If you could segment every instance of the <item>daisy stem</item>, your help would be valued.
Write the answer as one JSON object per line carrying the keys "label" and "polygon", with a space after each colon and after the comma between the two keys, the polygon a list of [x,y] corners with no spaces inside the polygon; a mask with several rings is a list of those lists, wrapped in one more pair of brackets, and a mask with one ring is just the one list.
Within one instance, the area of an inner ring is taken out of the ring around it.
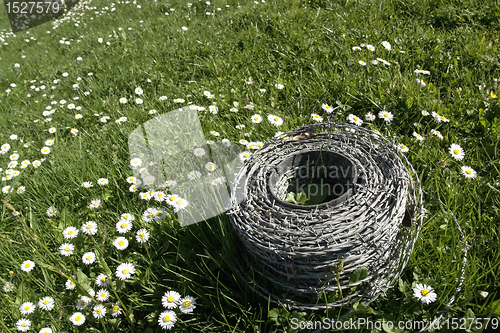
{"label": "daisy stem", "polygon": [[[128,311],[124,304],[121,300],[117,293],[113,284],[112,282],[110,285],[113,292],[115,296],[118,300],[124,310],[126,314],[128,314]],[[126,317],[129,322],[130,322],[130,321],[127,315],[125,317]]]}
{"label": "daisy stem", "polygon": [[100,321],[104,330],[105,333],[107,333],[106,327],[102,318],[101,317]]}
{"label": "daisy stem", "polygon": [[11,329],[10,331],[9,329],[1,319],[0,320],[0,324],[8,331],[6,332],[12,333]]}

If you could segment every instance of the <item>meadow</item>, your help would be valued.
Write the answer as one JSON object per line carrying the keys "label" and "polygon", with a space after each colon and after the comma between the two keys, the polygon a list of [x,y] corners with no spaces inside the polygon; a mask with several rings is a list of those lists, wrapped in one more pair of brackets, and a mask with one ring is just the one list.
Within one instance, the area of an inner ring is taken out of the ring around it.
{"label": "meadow", "polygon": [[[433,331],[453,332],[452,318],[467,332],[492,330],[500,315],[500,252],[499,248],[500,136],[500,2],[484,0],[360,1],[295,0],[131,1],[85,0],[58,20],[12,34],[4,7],[0,5],[0,161],[1,185],[0,237],[1,331],[63,332],[297,332],[292,322],[332,320],[348,313],[342,320],[368,318],[373,322],[424,321],[427,325],[442,313],[449,324]],[[206,139],[219,143],[225,139],[251,154],[248,143],[263,142],[300,126],[318,122],[349,122],[378,132],[399,147],[417,171],[425,192],[426,217],[412,255],[397,284],[374,302],[320,311],[293,310],[260,297],[234,270],[235,254],[221,250],[228,239],[235,239],[232,227],[226,214],[183,228],[176,217],[183,204],[161,198],[175,193],[175,188],[166,183],[162,191],[144,191],[133,177],[127,137],[136,127],[153,118],[187,105],[196,107]],[[418,329],[361,327],[350,331],[412,332]],[[435,300],[415,295],[418,283],[431,287]],[[462,275],[465,241],[468,245],[463,282]],[[463,240],[452,216],[455,216],[464,235]],[[320,332],[307,327],[300,332]]]}

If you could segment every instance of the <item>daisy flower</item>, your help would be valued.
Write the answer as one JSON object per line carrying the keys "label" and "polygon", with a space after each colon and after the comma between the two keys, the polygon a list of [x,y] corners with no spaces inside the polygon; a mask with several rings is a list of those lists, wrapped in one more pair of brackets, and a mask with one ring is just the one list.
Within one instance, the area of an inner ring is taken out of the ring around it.
{"label": "daisy flower", "polygon": [[421,135],[415,132],[412,133],[412,134],[416,139],[418,141],[423,141],[424,139]]}
{"label": "daisy flower", "polygon": [[392,113],[384,110],[379,112],[378,117],[383,119],[387,122],[391,122],[393,118],[393,117]]}
{"label": "daisy flower", "polygon": [[349,122],[350,122],[358,126],[362,125],[363,121],[360,118],[353,114],[349,114],[348,118]]}
{"label": "daisy flower", "polygon": [[246,151],[239,153],[240,162],[244,162],[249,159],[252,154],[250,152]]}
{"label": "daisy flower", "polygon": [[9,194],[7,193],[12,192],[13,189],[12,186],[8,186],[10,185],[2,187],[2,192],[5,194]]}
{"label": "daisy flower", "polygon": [[17,140],[18,136],[14,134],[13,133],[10,137],[11,140]]}
{"label": "daisy flower", "polygon": [[363,66],[366,66],[366,62],[365,62],[361,60],[359,60],[358,63]]}
{"label": "daisy flower", "polygon": [[128,221],[124,219],[120,219],[120,221],[118,221],[116,225],[116,229],[118,233],[122,234],[126,233],[132,229],[132,225],[133,226],[131,221]]}
{"label": "daisy flower", "polygon": [[77,236],[79,231],[75,227],[71,226],[63,230],[62,234],[65,239],[72,239],[76,237]]}
{"label": "daisy flower", "polygon": [[48,327],[44,328],[42,328],[39,333],[53,333],[52,329]]}
{"label": "daisy flower", "polygon": [[462,166],[461,169],[462,174],[467,178],[473,179],[477,177],[477,173],[475,170],[468,166]]}
{"label": "daisy flower", "polygon": [[135,268],[133,264],[129,263],[123,263],[119,265],[116,270],[116,275],[120,280],[124,280],[130,278],[132,274],[135,274]]}
{"label": "daisy flower", "polygon": [[50,152],[50,148],[48,147],[44,147],[41,149],[41,153],[45,155],[49,154]]}
{"label": "daisy flower", "polygon": [[368,112],[365,117],[366,120],[369,121],[374,121],[376,118],[377,117],[370,112]]}
{"label": "daisy flower", "polygon": [[403,144],[400,144],[398,147],[401,152],[408,152],[409,150],[409,148]]}
{"label": "daisy flower", "polygon": [[110,295],[108,291],[105,289],[100,289],[97,294],[96,299],[101,302],[103,302],[107,301]]}
{"label": "daisy flower", "polygon": [[98,287],[104,288],[108,287],[110,282],[106,274],[100,273],[96,278],[95,282]]}
{"label": "daisy flower", "polygon": [[114,305],[112,309],[112,314],[111,314],[113,318],[115,318],[121,314],[122,312],[121,308],[119,303],[118,303],[114,304]]}
{"label": "daisy flower", "polygon": [[162,96],[158,99],[161,101],[163,101],[167,99],[167,96]]}
{"label": "daisy flower", "polygon": [[375,47],[369,44],[365,47],[367,47],[367,49],[373,52],[375,51]]}
{"label": "daisy flower", "polygon": [[89,265],[95,262],[96,258],[96,255],[92,252],[87,252],[83,254],[82,258],[82,262],[87,265]]}
{"label": "daisy flower", "polygon": [[106,313],[106,309],[103,305],[99,304],[94,306],[92,314],[93,314],[94,318],[99,319],[104,318]]}
{"label": "daisy flower", "polygon": [[185,100],[180,98],[176,98],[178,99],[174,99],[173,102],[176,103],[181,103],[185,102]]}
{"label": "daisy flower", "polygon": [[22,315],[25,315],[33,313],[35,310],[35,306],[33,303],[29,302],[25,302],[24,304],[23,302],[19,308],[19,309]]}
{"label": "daisy flower", "polygon": [[19,159],[20,155],[18,154],[13,154],[9,156],[9,159],[12,161],[17,161]]}
{"label": "daisy flower", "polygon": [[270,123],[275,126],[281,126],[283,123],[283,119],[275,115],[270,114],[267,118]]}
{"label": "daisy flower", "polygon": [[415,78],[416,82],[422,86],[426,86],[426,84],[423,80],[416,78],[416,80]]}
{"label": "daisy flower", "polygon": [[205,150],[202,148],[195,148],[193,152],[194,152],[194,155],[198,157],[206,155],[205,154]]}
{"label": "daisy flower", "polygon": [[443,139],[443,135],[438,131],[433,129],[431,129],[431,133],[436,136],[440,139],[442,140]]}
{"label": "daisy flower", "polygon": [[14,285],[12,283],[8,282],[6,283],[5,284],[3,288],[4,292],[9,293],[13,291],[14,289]]}
{"label": "daisy flower", "polygon": [[220,133],[216,131],[210,131],[210,134],[217,137],[220,136]]}
{"label": "daisy flower", "polygon": [[387,41],[383,41],[382,44],[384,47],[385,48],[388,50],[391,50],[391,44]]}
{"label": "daisy flower", "polygon": [[125,220],[130,221],[135,221],[135,216],[129,213],[123,213],[120,217]]}
{"label": "daisy flower", "polygon": [[65,284],[65,288],[68,290],[73,290],[76,286],[76,284],[70,279],[68,279]]}
{"label": "daisy flower", "polygon": [[244,124],[239,124],[234,127],[237,129],[242,129],[246,127]]}
{"label": "daisy flower", "polygon": [[322,109],[328,113],[330,114],[334,111],[332,107],[327,104],[322,104]]}
{"label": "daisy flower", "polygon": [[188,206],[188,201],[184,199],[180,198],[175,202],[174,209],[175,207],[174,212],[176,212],[176,213]]}
{"label": "daisy flower", "polygon": [[143,220],[146,222],[151,222],[154,218],[156,214],[156,209],[152,208],[149,208],[145,210],[142,216]]}
{"label": "daisy flower", "polygon": [[109,182],[108,179],[104,178],[99,178],[97,182],[99,185],[103,186],[108,185]]}
{"label": "daisy flower", "polygon": [[143,93],[143,92],[142,88],[138,87],[135,89],[135,93],[138,95],[142,95]]}
{"label": "daisy flower", "polygon": [[193,170],[189,172],[187,176],[189,180],[194,180],[201,177],[202,175],[200,171],[196,170]]}
{"label": "daisy flower", "polygon": [[72,254],[73,254],[74,249],[74,245],[73,245],[69,243],[63,243],[59,248],[61,255],[65,256],[69,256]]}
{"label": "daisy flower", "polygon": [[89,205],[89,208],[93,209],[97,209],[99,208],[101,204],[101,200],[99,199],[93,199]]}
{"label": "daisy flower", "polygon": [[150,235],[148,231],[145,229],[139,229],[136,234],[136,238],[137,242],[142,243],[144,243],[148,241]]}
{"label": "daisy flower", "polygon": [[171,311],[172,310],[168,310],[163,312],[159,315],[158,322],[162,329],[167,329],[169,330],[173,328],[175,323],[177,319],[175,312]]}
{"label": "daisy flower", "polygon": [[41,161],[40,160],[36,160],[32,162],[32,164],[34,168],[38,168],[41,164]]}
{"label": "daisy flower", "polygon": [[128,240],[124,237],[119,237],[113,241],[113,245],[119,250],[123,250],[127,248],[129,244]]}
{"label": "daisy flower", "polygon": [[355,51],[361,51],[362,50],[361,47],[357,46],[352,47],[352,50]]}
{"label": "daisy flower", "polygon": [[52,128],[49,128],[48,132],[52,134],[56,132],[58,130],[54,127],[50,127]]}
{"label": "daisy flower", "polygon": [[433,291],[432,287],[422,284],[418,283],[413,289],[415,297],[422,302],[422,303],[427,304],[434,302],[437,298],[437,294]]}
{"label": "daisy flower", "polygon": [[137,181],[137,179],[136,178],[131,176],[132,177],[128,177],[126,180],[127,182],[131,184],[135,184]]}
{"label": "daisy flower", "polygon": [[191,313],[195,309],[195,305],[194,305],[196,302],[195,298],[191,296],[187,296],[179,300],[179,310],[183,313]]}
{"label": "daisy flower", "polygon": [[52,311],[50,310],[54,309],[54,299],[51,297],[47,296],[39,300],[38,305],[39,308],[46,311]]}
{"label": "daisy flower", "polygon": [[181,296],[178,292],[174,291],[167,291],[169,292],[165,292],[164,296],[162,296],[162,305],[167,309],[172,309],[176,308],[179,304],[179,299],[180,301]]}
{"label": "daisy flower", "polygon": [[85,188],[89,188],[93,187],[93,186],[92,182],[88,182],[89,181],[82,183],[82,184],[81,186]]}
{"label": "daisy flower", "polygon": [[262,121],[262,117],[258,114],[253,114],[255,115],[252,115],[251,119],[253,123],[260,123]]}
{"label": "daisy flower", "polygon": [[[151,195],[149,192],[142,192],[139,194],[141,199],[146,200],[150,200],[152,196]],[[134,184],[133,186],[135,186]]]}
{"label": "daisy flower", "polygon": [[225,138],[225,139],[222,140],[222,144],[226,147],[230,147],[231,145],[231,144],[230,140],[229,140]]}
{"label": "daisy flower", "polygon": [[451,144],[450,148],[449,149],[450,154],[458,161],[463,160],[465,155],[464,151],[462,147],[456,144]]}
{"label": "daisy flower", "polygon": [[29,330],[31,325],[31,321],[29,319],[23,318],[21,319],[20,319],[16,322],[17,330],[23,332],[25,332]]}
{"label": "daisy flower", "polygon": [[210,183],[218,188],[221,186],[226,184],[226,178],[224,177],[219,177],[215,179]]}
{"label": "daisy flower", "polygon": [[323,120],[323,118],[317,114],[313,114],[315,113],[311,114],[312,121],[313,120],[318,122],[322,122]]}
{"label": "daisy flower", "polygon": [[205,169],[210,172],[212,172],[216,170],[217,169],[217,165],[216,164],[212,162],[208,162],[205,166]]}
{"label": "daisy flower", "polygon": [[124,97],[123,97],[119,99],[119,102],[123,104],[127,103],[128,101],[128,99]]}
{"label": "daisy flower", "polygon": [[218,112],[218,107],[213,105],[210,105],[209,108],[210,113],[215,114],[219,113]]}
{"label": "daisy flower", "polygon": [[85,315],[80,312],[76,312],[68,319],[76,326],[81,326],[84,322],[85,324]]}
{"label": "daisy flower", "polygon": [[275,87],[280,90],[284,89],[284,85],[282,84],[275,84]]}
{"label": "daisy flower", "polygon": [[140,98],[136,98],[135,102],[137,103],[135,104],[143,104],[143,100]]}
{"label": "daisy flower", "polygon": [[97,223],[96,223],[93,221],[88,221],[82,225],[81,230],[82,232],[88,235],[95,235],[97,232]]}
{"label": "daisy flower", "polygon": [[421,113],[423,116],[428,116],[429,114],[430,113],[426,110],[422,110]]}

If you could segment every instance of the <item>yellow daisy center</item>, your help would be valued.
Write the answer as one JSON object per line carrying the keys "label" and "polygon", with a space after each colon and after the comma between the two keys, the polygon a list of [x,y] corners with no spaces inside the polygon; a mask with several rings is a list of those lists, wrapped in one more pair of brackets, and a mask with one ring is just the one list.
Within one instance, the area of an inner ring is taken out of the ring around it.
{"label": "yellow daisy center", "polygon": [[190,301],[186,301],[183,303],[184,307],[188,308],[186,307],[188,307],[192,304],[191,303]]}
{"label": "yellow daisy center", "polygon": [[72,281],[71,280],[70,285],[74,285],[74,282]]}
{"label": "yellow daisy center", "polygon": [[26,306],[25,309],[27,311],[31,308],[28,306]]}
{"label": "yellow daisy center", "polygon": [[125,242],[123,240],[119,241],[118,245],[119,244],[121,246],[123,246]]}
{"label": "yellow daisy center", "polygon": [[86,302],[82,300],[81,303],[84,307],[86,304]]}
{"label": "yellow daisy center", "polygon": [[402,145],[401,147],[402,149],[406,149],[406,146]]}
{"label": "yellow daisy center", "polygon": [[97,308],[96,313],[100,314],[101,313],[101,309],[98,309]]}
{"label": "yellow daisy center", "polygon": [[455,149],[453,150],[454,154],[458,155],[460,152],[458,149]]}
{"label": "yellow daisy center", "polygon": [[117,312],[119,309],[119,305],[118,307],[117,305],[113,307],[113,312]]}
{"label": "yellow daisy center", "polygon": [[23,322],[21,325],[23,327],[27,326],[25,325],[27,324]]}
{"label": "yellow daisy center", "polygon": [[106,277],[102,277],[104,278],[101,278],[101,282],[104,282],[102,283],[106,282]]}
{"label": "yellow daisy center", "polygon": [[151,214],[150,212],[148,215],[149,218],[152,218],[153,216],[152,212]]}
{"label": "yellow daisy center", "polygon": [[170,296],[167,298],[168,302],[174,302],[174,297],[172,296]]}
{"label": "yellow daisy center", "polygon": [[121,272],[124,274],[128,274],[129,272],[129,270],[127,269],[125,269]]}
{"label": "yellow daisy center", "polygon": [[127,226],[126,222],[125,224],[124,222],[121,226],[121,228],[125,229]]}
{"label": "yellow daisy center", "polygon": [[177,202],[178,204],[182,204],[184,202],[182,200],[178,200]]}
{"label": "yellow daisy center", "polygon": [[164,322],[169,322],[170,320],[170,316],[166,316],[163,318]]}
{"label": "yellow daisy center", "polygon": [[67,247],[64,248],[65,251],[69,251],[69,248]]}
{"label": "yellow daisy center", "polygon": [[50,213],[53,214],[54,212],[54,210],[51,210]]}
{"label": "yellow daisy center", "polygon": [[101,293],[100,296],[101,297],[103,298],[107,295],[105,293]]}
{"label": "yellow daisy center", "polygon": [[9,285],[7,285],[7,289],[10,289],[13,288]]}
{"label": "yellow daisy center", "polygon": [[356,117],[352,118],[356,121],[358,120],[358,117]]}
{"label": "yellow daisy center", "polygon": [[440,131],[436,131],[436,134],[441,134]]}
{"label": "yellow daisy center", "polygon": [[24,266],[27,268],[29,268],[31,266],[30,263],[28,263]]}
{"label": "yellow daisy center", "polygon": [[86,258],[87,260],[91,260],[92,257],[91,256],[87,256]]}
{"label": "yellow daisy center", "polygon": [[428,295],[429,294],[429,290],[425,289],[424,288],[421,292],[422,296],[424,296],[424,297]]}
{"label": "yellow daisy center", "polygon": [[92,227],[91,223],[90,225],[89,223],[87,226],[87,229],[91,229]]}
{"label": "yellow daisy center", "polygon": [[471,170],[466,170],[466,173],[470,175],[472,172]]}
{"label": "yellow daisy center", "polygon": [[142,232],[139,236],[142,238],[146,237],[145,236]]}
{"label": "yellow daisy center", "polygon": [[77,321],[80,321],[82,319],[80,318],[82,317],[79,316],[75,317],[76,322]]}
{"label": "yellow daisy center", "polygon": [[158,211],[156,214],[157,216],[161,216],[162,215],[162,211]]}
{"label": "yellow daisy center", "polygon": [[47,300],[46,300],[42,303],[47,304],[50,302]]}
{"label": "yellow daisy center", "polygon": [[244,154],[244,157],[247,158],[250,156],[248,154]]}
{"label": "yellow daisy center", "polygon": [[388,118],[386,117],[390,116],[386,113],[384,115],[384,117]]}

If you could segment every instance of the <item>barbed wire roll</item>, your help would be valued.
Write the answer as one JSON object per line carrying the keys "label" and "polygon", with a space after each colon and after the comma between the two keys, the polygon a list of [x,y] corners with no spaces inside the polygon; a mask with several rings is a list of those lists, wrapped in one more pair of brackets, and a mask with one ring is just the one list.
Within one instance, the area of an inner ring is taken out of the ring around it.
{"label": "barbed wire roll", "polygon": [[[268,142],[240,168],[231,187],[231,208],[229,218],[241,242],[242,251],[237,251],[242,260],[235,269],[255,287],[255,291],[275,303],[281,303],[291,308],[306,309],[324,309],[352,304],[363,297],[369,304],[394,284],[407,263],[422,225],[423,213],[422,192],[417,174],[404,155],[400,154],[396,146],[380,135],[370,130],[344,123],[308,125],[289,132]],[[295,195],[305,191],[309,200],[316,198],[318,202],[302,205],[286,199],[292,191]],[[312,188],[322,190],[326,193],[312,195]],[[352,279],[355,270],[359,279]],[[360,267],[366,267],[364,273],[359,272]]]}

